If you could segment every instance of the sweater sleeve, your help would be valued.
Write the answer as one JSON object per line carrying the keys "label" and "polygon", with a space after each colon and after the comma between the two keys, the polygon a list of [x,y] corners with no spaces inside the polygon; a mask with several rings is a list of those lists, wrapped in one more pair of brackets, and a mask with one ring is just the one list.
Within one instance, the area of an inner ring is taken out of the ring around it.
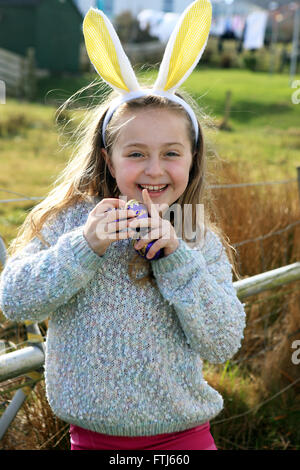
{"label": "sweater sleeve", "polygon": [[231,358],[240,348],[245,326],[245,313],[243,305],[238,298],[232,280],[232,267],[229,261],[224,247],[216,234],[208,229],[203,248],[192,249],[181,239],[176,251],[164,258],[151,261],[152,269],[161,293],[168,302],[173,305],[185,334],[187,341],[191,348],[200,354],[201,358],[213,363],[221,363]]}
{"label": "sweater sleeve", "polygon": [[63,221],[60,217],[53,225],[44,224],[41,233],[45,239],[51,246],[47,247],[36,237],[19,252],[8,259],[1,274],[0,281],[0,308],[8,319],[15,321],[31,320],[40,323],[59,307],[66,303],[82,288],[86,285],[95,273],[95,269],[103,263],[105,256],[100,257],[90,248],[83,235],[83,225],[67,233],[63,233]]}

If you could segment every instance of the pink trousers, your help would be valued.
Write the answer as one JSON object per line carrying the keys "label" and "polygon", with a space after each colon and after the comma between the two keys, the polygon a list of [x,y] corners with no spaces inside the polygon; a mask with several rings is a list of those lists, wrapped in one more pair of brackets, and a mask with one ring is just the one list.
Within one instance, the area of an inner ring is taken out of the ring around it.
{"label": "pink trousers", "polygon": [[202,425],[182,431],[170,433],[147,436],[134,436],[130,437],[124,436],[116,436],[99,433],[82,428],[75,425],[70,425],[71,450],[162,450],[217,450],[212,436],[210,432],[210,425],[208,421]]}

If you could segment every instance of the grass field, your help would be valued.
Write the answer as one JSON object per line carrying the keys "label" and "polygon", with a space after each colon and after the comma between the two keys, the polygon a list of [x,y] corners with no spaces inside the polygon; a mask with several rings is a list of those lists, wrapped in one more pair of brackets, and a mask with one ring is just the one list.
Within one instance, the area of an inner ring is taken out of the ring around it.
{"label": "grass field", "polygon": [[[272,349],[250,362],[250,367],[228,363],[219,365],[204,365],[205,379],[224,396],[226,407],[212,426],[212,433],[219,449],[299,449],[299,421],[300,409],[299,396],[292,388],[260,408],[260,403],[267,401],[283,387],[278,378],[285,378],[288,384],[293,383],[298,370],[290,364],[289,351],[294,331],[299,328],[299,283],[295,282],[284,288],[250,298],[247,310],[247,327],[241,355],[253,355],[270,343]],[[223,118],[227,90],[232,92],[230,131],[206,129],[206,134],[219,157],[230,165],[230,170],[213,176],[216,183],[275,181],[296,178],[296,169],[300,164],[300,105],[292,104],[292,94],[295,90],[289,87],[289,76],[241,70],[209,70],[205,68],[195,71],[185,84],[185,90],[190,91],[201,107],[218,124]],[[11,199],[19,197],[3,190],[12,191],[34,197],[44,197],[69,158],[72,148],[65,147],[66,139],[59,134],[63,127],[55,123],[55,109],[73,93],[94,79],[96,75],[85,75],[79,78],[45,79],[39,82],[37,102],[29,103],[10,99],[0,109],[0,199]],[[296,182],[289,185],[272,185],[258,190],[246,188],[223,193],[219,196],[225,232],[235,241],[243,240],[284,227],[299,219],[299,202]],[[13,441],[17,448],[37,448],[37,442],[45,442],[52,433],[57,433],[57,424],[50,416],[43,390],[39,390],[27,407],[26,414],[16,420],[5,442],[6,448],[11,448]],[[258,245],[244,245],[240,251],[244,274],[254,274],[299,260],[299,228],[265,241],[263,265]],[[0,233],[7,245],[14,235],[35,201],[0,203]],[[37,411],[42,407],[49,416],[46,429],[41,430],[42,419]],[[79,121],[83,111],[73,110],[68,115]],[[147,72],[146,79],[154,77],[154,72]],[[68,446],[67,437],[59,445]],[[88,101],[83,93],[82,106]],[[242,418],[232,418],[243,413]],[[293,287],[296,293],[288,293]],[[65,129],[71,132],[72,126]],[[223,419],[228,421],[218,424]]]}

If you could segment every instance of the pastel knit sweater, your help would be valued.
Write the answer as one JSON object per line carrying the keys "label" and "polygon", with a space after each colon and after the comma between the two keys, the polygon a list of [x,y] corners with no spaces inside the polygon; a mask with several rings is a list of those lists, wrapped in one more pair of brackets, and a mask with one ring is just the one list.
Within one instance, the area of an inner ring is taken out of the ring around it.
{"label": "pastel knit sweater", "polygon": [[232,268],[218,236],[210,231],[197,249],[191,249],[180,237],[177,251],[161,259],[150,261],[157,285],[140,286],[129,277],[128,262],[134,252],[130,238],[113,242],[101,258],[89,246],[83,235],[83,229],[89,213],[101,199],[92,197],[90,202],[79,202],[64,211],[43,226],[42,234],[51,247],[44,246],[38,238],[34,238],[22,251],[8,259],[0,277],[0,307],[7,318],[16,321],[30,320],[40,322],[49,317],[46,345],[45,376],[47,398],[54,413],[65,421],[96,432],[122,436],[139,436],[181,431],[201,424],[215,417],[223,408],[223,397],[205,381],[202,374],[203,359],[212,363],[222,363],[232,357],[240,348],[245,322],[244,306],[237,297],[232,281]]}

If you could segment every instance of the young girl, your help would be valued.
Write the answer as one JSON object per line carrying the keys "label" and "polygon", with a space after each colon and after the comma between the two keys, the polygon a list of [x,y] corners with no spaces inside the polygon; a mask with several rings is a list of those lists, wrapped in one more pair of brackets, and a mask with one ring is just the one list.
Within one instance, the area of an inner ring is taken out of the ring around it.
{"label": "young girl", "polygon": [[[193,2],[181,18],[168,52],[171,65],[167,74],[165,55],[158,78],[165,86],[133,90],[133,76],[111,24],[102,12],[91,9],[85,18],[84,31],[88,52],[97,70],[112,86],[123,87],[122,96],[96,107],[81,148],[65,169],[60,183],[28,216],[18,236],[10,248],[10,256],[1,275],[0,305],[5,317],[15,321],[31,320],[39,323],[49,317],[46,346],[45,374],[47,398],[54,413],[70,424],[71,450],[127,449],[216,450],[209,423],[223,408],[223,398],[202,377],[202,360],[219,364],[231,358],[240,347],[245,325],[245,312],[232,283],[233,257],[225,238],[210,218],[210,201],[205,202],[205,228],[203,237],[192,249],[185,236],[178,236],[173,223],[162,216],[160,209],[174,204],[195,206],[205,200],[205,158],[203,132],[194,110],[176,91],[171,93],[194,66],[199,56],[199,44],[195,44],[196,54],[187,64],[179,49],[174,57],[180,56],[180,73],[172,56],[178,34],[184,51],[188,51],[184,38],[190,40],[210,16],[210,3],[206,0]],[[141,220],[125,206],[125,200],[136,199],[147,206],[149,216]],[[134,250],[148,244],[150,240],[155,240],[145,260]],[[148,227],[148,233],[132,246],[137,228]],[[162,258],[153,259],[158,250],[162,250]],[[192,222],[195,227],[196,211],[192,210]],[[133,266],[143,275],[138,277],[133,272]],[[202,30],[201,50],[206,37]],[[101,50],[101,60],[95,50]]]}

